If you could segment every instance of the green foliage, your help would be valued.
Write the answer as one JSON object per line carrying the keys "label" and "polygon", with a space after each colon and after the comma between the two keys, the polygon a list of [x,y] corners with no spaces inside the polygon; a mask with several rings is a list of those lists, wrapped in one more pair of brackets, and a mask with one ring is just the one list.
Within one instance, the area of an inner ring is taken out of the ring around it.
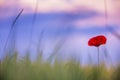
{"label": "green foliage", "polygon": [[113,78],[115,80],[120,80],[120,65],[114,70],[113,75],[114,75]]}
{"label": "green foliage", "polygon": [[54,61],[54,64],[49,62],[50,61],[42,61],[42,58],[40,54],[37,59],[33,61],[30,60],[30,56],[29,53],[23,58],[22,59],[18,59],[18,54],[16,51],[11,58],[8,54],[0,63],[0,80],[120,80],[120,67],[119,67],[114,70],[113,71],[107,68],[106,67],[105,65],[101,65],[100,67],[92,65],[85,66],[81,66],[80,62],[77,61],[72,59],[67,61],[68,62],[61,62],[57,60]]}

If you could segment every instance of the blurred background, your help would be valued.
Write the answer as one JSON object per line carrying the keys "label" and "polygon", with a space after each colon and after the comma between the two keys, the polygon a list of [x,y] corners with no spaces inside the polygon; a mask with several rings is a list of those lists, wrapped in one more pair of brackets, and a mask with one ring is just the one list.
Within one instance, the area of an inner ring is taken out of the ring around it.
{"label": "blurred background", "polygon": [[[97,48],[88,46],[88,40],[92,37],[99,35],[103,35],[107,37],[107,42],[104,46],[100,46],[100,54],[101,62],[104,61],[108,64],[110,63],[110,58],[115,66],[118,62],[119,64],[119,60],[120,54],[119,56],[120,38],[120,31],[119,33],[120,27],[120,14],[120,7],[119,5],[120,1],[118,0],[8,0],[0,0],[0,55],[1,59],[7,54],[9,53],[11,55],[13,51],[17,51],[19,54],[18,53],[19,58],[24,57],[28,51],[32,60],[36,59],[37,55],[38,55],[38,51],[42,52],[43,59],[46,60],[52,55],[56,57],[61,60],[66,60],[71,57],[73,57],[81,60],[82,64],[87,64],[91,61],[94,64],[98,63],[97,62]],[[57,54],[52,54],[55,50]]]}
{"label": "blurred background", "polygon": [[[120,53],[119,55],[120,49],[120,19],[120,0],[0,0],[0,80],[120,80]],[[107,43],[103,45],[99,46],[99,51],[97,47],[88,45],[88,41],[93,37],[97,36],[99,35],[104,35],[107,39]],[[98,55],[99,52],[99,57]]]}

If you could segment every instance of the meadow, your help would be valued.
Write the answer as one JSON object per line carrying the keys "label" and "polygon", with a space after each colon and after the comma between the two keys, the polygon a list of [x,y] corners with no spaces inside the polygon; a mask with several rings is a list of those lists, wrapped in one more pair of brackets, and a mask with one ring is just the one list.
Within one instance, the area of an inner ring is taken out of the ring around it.
{"label": "meadow", "polygon": [[[21,15],[23,11],[23,9],[22,9],[19,14],[18,14],[13,22],[11,27],[10,32],[8,35],[8,37],[4,46],[2,57],[2,59],[0,59],[0,80],[120,80],[120,64],[118,64],[114,66],[110,65],[109,66],[105,63],[107,62],[103,62],[97,65],[98,64],[92,65],[94,64],[89,63],[86,65],[82,65],[81,61],[74,58],[70,58],[67,60],[66,61],[60,60],[53,55],[58,54],[58,52],[59,48],[61,45],[61,43],[58,43],[58,45],[59,47],[55,48],[53,52],[47,60],[44,60],[42,54],[44,53],[37,51],[37,57],[35,60],[31,60],[30,53],[29,51],[24,54],[27,54],[23,57],[19,57],[20,52],[15,49],[12,50],[14,51],[8,52],[6,48],[9,41],[10,36],[12,33],[15,26],[16,22]],[[120,35],[116,32],[112,32],[113,35],[119,39],[120,39]],[[34,27],[36,15],[34,15],[33,21],[33,25]],[[32,34],[32,29],[31,31],[31,36]],[[35,14],[37,11],[36,9]],[[97,45],[96,45],[97,47],[99,46]],[[36,8],[37,10],[37,5]]]}
{"label": "meadow", "polygon": [[[38,56],[33,62],[30,58],[30,57],[29,53],[25,54],[27,55],[20,59],[18,59],[18,52],[15,52],[11,55],[7,54],[3,60],[1,60],[0,65],[0,80],[120,80],[120,65],[116,66],[117,67],[112,67],[112,66],[108,68],[105,64],[106,63],[102,63],[98,66],[99,65],[90,65],[90,64],[82,66],[80,62],[75,59],[72,58],[66,61],[62,61],[55,59],[53,63],[48,60],[44,61],[42,58],[42,56],[40,52]],[[52,58],[54,58],[53,56]]]}

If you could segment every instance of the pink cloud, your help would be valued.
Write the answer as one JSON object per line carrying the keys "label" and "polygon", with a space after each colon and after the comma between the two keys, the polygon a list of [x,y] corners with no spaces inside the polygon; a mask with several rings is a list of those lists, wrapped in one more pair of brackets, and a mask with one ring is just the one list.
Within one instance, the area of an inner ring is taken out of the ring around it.
{"label": "pink cloud", "polygon": [[[63,11],[67,12],[76,13],[80,10],[85,10],[87,9],[96,10],[96,11],[101,13],[104,14],[105,7],[104,6],[104,0],[91,0],[93,1],[86,0],[78,1],[80,0],[71,1],[71,3],[65,2],[67,1],[59,0],[47,0],[43,1],[39,0],[38,11],[39,12],[46,12],[44,13],[51,12],[56,12]],[[37,0],[8,0],[10,1],[6,0],[0,0],[0,18],[8,17],[16,14],[23,8],[24,8],[24,14],[27,13],[34,13],[35,9],[36,3]],[[120,1],[118,0],[107,0],[109,19],[109,22],[112,23],[117,23],[118,25],[119,21],[120,15],[119,16],[120,12],[120,5],[119,7]],[[82,20],[82,24],[87,24],[85,23],[90,24],[99,25],[104,24],[104,17],[95,17],[93,18],[92,18],[88,20]],[[74,22],[77,23],[79,25],[81,21],[77,20],[79,21]]]}

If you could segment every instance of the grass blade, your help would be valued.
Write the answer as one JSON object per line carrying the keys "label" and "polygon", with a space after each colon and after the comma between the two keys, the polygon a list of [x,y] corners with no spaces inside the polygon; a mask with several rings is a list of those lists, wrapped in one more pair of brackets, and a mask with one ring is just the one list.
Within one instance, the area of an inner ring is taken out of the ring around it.
{"label": "grass blade", "polygon": [[1,58],[4,57],[5,53],[4,55],[7,45],[8,41],[9,41],[10,35],[11,35],[13,30],[15,26],[15,24],[21,15],[23,11],[23,8],[16,17],[12,24],[9,32],[4,46],[3,49],[3,55],[2,53]]}

